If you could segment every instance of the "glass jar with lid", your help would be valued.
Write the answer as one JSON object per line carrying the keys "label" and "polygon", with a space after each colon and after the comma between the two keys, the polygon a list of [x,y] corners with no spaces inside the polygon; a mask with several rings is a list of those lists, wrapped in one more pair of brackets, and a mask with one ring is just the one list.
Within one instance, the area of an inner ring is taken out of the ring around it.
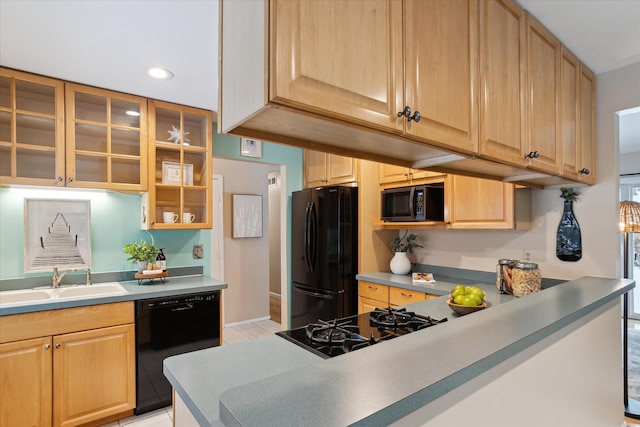
{"label": "glass jar with lid", "polygon": [[501,293],[505,293],[510,294],[512,293],[512,269],[516,263],[520,261],[513,259],[499,259],[498,263],[496,267],[496,284]]}
{"label": "glass jar with lid", "polygon": [[511,271],[512,275],[512,281],[511,283],[513,296],[523,296],[540,291],[541,287],[541,272],[536,263],[518,262],[513,267]]}

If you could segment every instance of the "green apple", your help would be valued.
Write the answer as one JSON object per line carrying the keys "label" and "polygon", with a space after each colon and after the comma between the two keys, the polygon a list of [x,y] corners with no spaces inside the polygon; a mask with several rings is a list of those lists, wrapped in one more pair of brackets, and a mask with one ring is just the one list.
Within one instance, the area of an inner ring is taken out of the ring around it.
{"label": "green apple", "polygon": [[466,302],[468,298],[466,295],[459,295],[455,297],[453,301],[455,304],[464,305],[465,305],[464,302]]}
{"label": "green apple", "polygon": [[451,294],[451,298],[454,299],[458,296],[461,295],[466,296],[467,294],[467,292],[463,289],[454,289]]}

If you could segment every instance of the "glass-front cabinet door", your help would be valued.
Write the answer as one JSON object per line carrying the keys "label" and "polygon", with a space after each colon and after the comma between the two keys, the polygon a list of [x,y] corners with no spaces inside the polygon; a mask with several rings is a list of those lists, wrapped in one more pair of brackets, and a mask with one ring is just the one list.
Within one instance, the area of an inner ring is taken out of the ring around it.
{"label": "glass-front cabinet door", "polygon": [[147,190],[147,99],[129,95],[70,83],[66,83],[66,144],[67,186],[114,189],[118,190],[143,191]]}
{"label": "glass-front cabinet door", "polygon": [[64,147],[64,85],[62,81],[21,72],[0,67],[0,184],[53,185],[64,185],[65,178]]}
{"label": "glass-front cabinet door", "polygon": [[211,175],[212,113],[209,111],[151,100],[149,104],[150,135],[149,140],[149,191],[143,197],[142,227],[146,229],[191,228],[212,228],[211,196]]}

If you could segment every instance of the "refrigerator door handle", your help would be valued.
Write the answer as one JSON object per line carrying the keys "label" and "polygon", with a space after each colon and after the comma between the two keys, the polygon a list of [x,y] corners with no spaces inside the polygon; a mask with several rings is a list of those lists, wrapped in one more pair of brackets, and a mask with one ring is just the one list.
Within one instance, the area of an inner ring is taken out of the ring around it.
{"label": "refrigerator door handle", "polygon": [[317,219],[316,204],[313,202],[311,202],[310,217],[310,242],[309,253],[310,257],[309,264],[309,271],[313,272],[316,264],[317,256],[317,252],[318,241],[317,237],[318,229]]}
{"label": "refrigerator door handle", "polygon": [[327,291],[317,292],[320,290],[304,287],[302,287],[299,285],[294,284],[293,287],[295,287],[297,291],[306,295],[319,298],[333,300],[338,295],[345,292],[341,290],[337,292],[333,292]]}
{"label": "refrigerator door handle", "polygon": [[317,253],[317,216],[314,202],[309,202],[306,207],[305,214],[305,228],[304,237],[305,265],[308,272],[313,272],[316,261]]}
{"label": "refrigerator door handle", "polygon": [[311,220],[310,215],[311,217],[312,202],[308,202],[305,211],[304,237],[304,251],[305,267],[308,272],[313,272],[313,267],[310,261],[311,233]]}

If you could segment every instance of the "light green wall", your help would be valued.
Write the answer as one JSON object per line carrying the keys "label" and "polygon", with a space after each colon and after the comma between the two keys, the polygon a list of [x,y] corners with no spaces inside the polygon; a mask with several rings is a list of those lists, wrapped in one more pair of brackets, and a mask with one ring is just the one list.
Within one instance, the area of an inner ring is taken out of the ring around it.
{"label": "light green wall", "polygon": [[262,158],[245,157],[240,155],[241,138],[228,135],[215,134],[213,140],[213,153],[214,157],[233,159],[283,165],[286,165],[286,187],[289,198],[292,192],[302,189],[303,176],[302,172],[303,150],[299,148],[278,144],[266,142],[262,142]]}
{"label": "light green wall", "polygon": [[122,250],[124,244],[130,241],[144,239],[148,241],[154,240],[157,247],[165,248],[168,267],[203,266],[204,274],[209,274],[209,260],[207,256],[198,260],[192,258],[192,245],[202,243],[207,255],[209,244],[209,230],[166,230],[146,232],[140,229],[140,212],[141,196],[98,191],[80,191],[68,189],[49,189],[41,186],[40,188],[0,188],[0,279],[12,279],[25,277],[48,276],[48,273],[32,274],[25,274],[23,264],[24,198],[47,199],[79,199],[91,201],[91,268],[94,273],[134,270],[126,260],[126,256]]}
{"label": "light green wall", "polygon": [[[25,274],[23,264],[24,198],[51,199],[78,199],[91,200],[91,242],[92,258],[91,269],[95,273],[133,270],[122,250],[124,244],[131,241],[143,239],[150,241],[153,235],[156,246],[165,248],[168,268],[179,267],[202,266],[205,275],[210,274],[210,230],[160,230],[147,232],[140,229],[141,196],[99,191],[84,191],[41,187],[37,188],[0,188],[0,279],[13,279],[25,277],[49,276],[43,273],[33,274]],[[287,241],[290,241],[291,227],[291,192],[302,188],[302,149],[295,148],[266,142],[262,143],[263,157],[259,158],[240,157],[240,138],[227,135],[214,134],[213,156],[285,165],[288,200],[287,219]],[[192,257],[193,244],[204,244],[204,258],[197,260]],[[290,263],[290,253],[288,249],[287,259]]]}

